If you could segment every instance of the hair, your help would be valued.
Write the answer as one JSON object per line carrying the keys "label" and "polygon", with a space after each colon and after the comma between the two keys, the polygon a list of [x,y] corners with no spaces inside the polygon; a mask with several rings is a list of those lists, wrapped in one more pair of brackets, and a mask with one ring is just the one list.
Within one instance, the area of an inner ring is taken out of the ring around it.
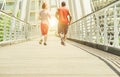
{"label": "hair", "polygon": [[42,9],[45,9],[47,6],[48,5],[44,2],[42,5]]}
{"label": "hair", "polygon": [[66,3],[63,1],[61,4],[61,6],[66,6]]}

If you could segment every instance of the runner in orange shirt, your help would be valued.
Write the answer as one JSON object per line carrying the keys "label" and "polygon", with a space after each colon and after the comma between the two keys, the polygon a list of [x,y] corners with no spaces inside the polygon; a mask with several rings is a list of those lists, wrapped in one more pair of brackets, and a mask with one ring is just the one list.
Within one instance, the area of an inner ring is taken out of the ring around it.
{"label": "runner in orange shirt", "polygon": [[[66,35],[68,31],[68,25],[70,24],[72,16],[71,18],[71,16],[69,11],[66,7],[66,3],[64,2],[62,2],[61,5],[61,7],[57,9],[59,10],[56,12],[56,16],[59,22],[58,29],[58,33],[61,39],[61,44],[64,45],[66,44],[64,43],[66,38]],[[64,35],[62,38],[62,33]]]}

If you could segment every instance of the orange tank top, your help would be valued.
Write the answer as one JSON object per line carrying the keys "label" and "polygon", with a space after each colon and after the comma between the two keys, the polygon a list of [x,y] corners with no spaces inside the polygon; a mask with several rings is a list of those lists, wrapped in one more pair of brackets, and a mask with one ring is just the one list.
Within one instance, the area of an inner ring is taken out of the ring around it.
{"label": "orange tank top", "polygon": [[58,10],[59,18],[59,22],[62,24],[66,24],[66,26],[69,22],[68,18],[69,12],[67,8],[65,7],[60,7]]}

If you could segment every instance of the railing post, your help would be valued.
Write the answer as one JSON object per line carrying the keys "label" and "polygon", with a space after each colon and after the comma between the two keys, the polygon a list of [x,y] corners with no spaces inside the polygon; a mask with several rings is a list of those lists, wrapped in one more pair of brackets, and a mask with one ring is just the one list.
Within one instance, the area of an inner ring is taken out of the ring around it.
{"label": "railing post", "polygon": [[10,21],[10,25],[9,36],[9,40],[11,44],[12,42],[12,27],[11,22],[12,24],[12,18],[9,19],[11,19]]}
{"label": "railing post", "polygon": [[17,23],[15,19],[13,19],[14,23],[15,24],[11,24],[14,25],[14,29],[15,27],[14,32],[14,40],[18,39],[17,38],[17,32],[16,34],[17,30],[16,31],[17,27],[16,23]]}
{"label": "railing post", "polygon": [[77,23],[78,22],[74,23],[75,35],[75,39],[77,39]]}
{"label": "railing post", "polygon": [[119,46],[119,39],[118,34],[119,36],[118,32],[119,34],[118,30],[118,26],[117,17],[117,13],[116,4],[114,7],[114,46],[117,47]]}
{"label": "railing post", "polygon": [[97,35],[96,39],[96,43],[99,44],[100,42],[100,40],[99,37],[100,39],[99,35],[99,31],[100,27],[99,22],[99,16],[98,15],[100,14],[95,14],[96,18],[97,27],[96,28],[96,37]]}
{"label": "railing post", "polygon": [[88,41],[88,34],[87,30],[87,26],[86,22],[87,24],[86,18],[84,18],[84,22],[85,34],[85,39],[84,37],[85,41]]}
{"label": "railing post", "polygon": [[89,40],[91,42],[93,42],[92,37],[93,39],[92,34],[92,25],[93,27],[92,20],[92,15],[90,15],[89,20],[90,21],[86,20],[89,22],[89,28],[90,26],[89,30],[90,28]]}
{"label": "railing post", "polygon": [[82,30],[82,35],[81,39],[84,40],[84,24],[83,20],[81,20],[81,24]]}
{"label": "railing post", "polygon": [[105,9],[104,14],[104,45],[108,45],[108,41],[107,32],[107,17],[106,10],[108,9]]}
{"label": "railing post", "polygon": [[6,32],[7,34],[6,30],[6,26],[7,22],[6,23],[7,19],[5,17],[4,19],[4,26],[3,24],[4,28],[4,32],[3,35],[4,33],[3,40],[4,41],[6,41]]}
{"label": "railing post", "polygon": [[26,41],[28,38],[28,27],[29,25],[28,24],[24,24],[24,31]]}

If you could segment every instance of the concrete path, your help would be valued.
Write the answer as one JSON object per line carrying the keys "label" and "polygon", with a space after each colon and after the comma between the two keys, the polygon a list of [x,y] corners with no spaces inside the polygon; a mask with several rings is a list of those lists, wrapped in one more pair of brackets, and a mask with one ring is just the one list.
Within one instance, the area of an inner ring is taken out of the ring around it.
{"label": "concrete path", "polygon": [[113,70],[102,61],[96,57],[79,48],[75,47],[70,44],[67,43],[66,46],[62,46],[60,43],[60,39],[56,37],[49,36],[48,39],[48,44],[47,46],[41,45],[39,45],[38,40],[35,40],[23,43],[17,44],[11,46],[1,47],[0,50],[0,77],[119,77]]}

